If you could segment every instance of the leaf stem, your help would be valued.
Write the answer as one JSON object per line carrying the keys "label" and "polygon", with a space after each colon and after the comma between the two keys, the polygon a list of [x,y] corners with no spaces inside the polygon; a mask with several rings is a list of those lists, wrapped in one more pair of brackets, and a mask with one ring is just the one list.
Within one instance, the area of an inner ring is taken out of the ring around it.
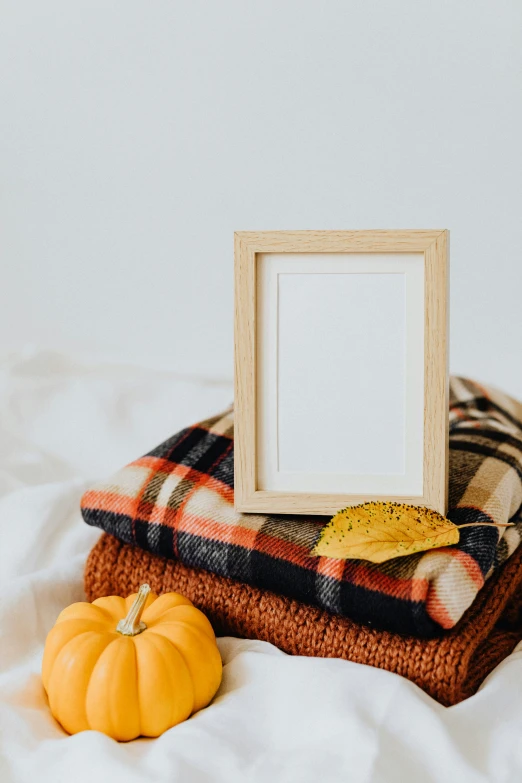
{"label": "leaf stem", "polygon": [[515,526],[515,523],[500,523],[479,522],[475,523],[466,523],[462,525],[456,525],[460,529],[468,527],[486,526],[493,527],[506,527]]}

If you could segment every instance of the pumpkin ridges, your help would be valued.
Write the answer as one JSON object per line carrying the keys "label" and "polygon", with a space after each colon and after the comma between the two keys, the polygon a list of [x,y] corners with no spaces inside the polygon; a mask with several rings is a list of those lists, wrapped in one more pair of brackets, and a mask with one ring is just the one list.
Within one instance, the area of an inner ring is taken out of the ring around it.
{"label": "pumpkin ridges", "polygon": [[66,731],[72,734],[89,729],[85,708],[85,698],[91,673],[104,649],[111,641],[111,635],[86,631],[69,640],[61,649],[55,659],[50,676],[48,686],[49,703],[53,714]]}
{"label": "pumpkin ridges", "polygon": [[167,593],[160,596],[151,604],[147,604],[142,616],[143,621],[148,626],[161,621],[164,614],[179,606],[193,606],[191,601],[180,594],[176,593]]}
{"label": "pumpkin ridges", "polygon": [[108,625],[112,622],[112,616],[107,610],[96,604],[92,604],[87,602],[77,602],[67,607],[59,614],[55,624],[61,623],[71,619],[76,619],[91,620]]}
{"label": "pumpkin ridges", "polygon": [[85,698],[87,720],[91,729],[101,731],[120,741],[127,741],[139,736],[141,729],[137,685],[137,657],[133,639],[116,634],[110,643],[101,654],[92,671]]}
{"label": "pumpkin ridges", "polygon": [[105,611],[108,615],[112,624],[114,624],[114,628],[119,620],[125,617],[127,611],[125,599],[118,596],[109,596],[96,599],[93,603],[93,605]]}
{"label": "pumpkin ridges", "polygon": [[[204,631],[190,623],[175,621],[162,623],[149,629],[148,634],[164,637],[175,647],[186,663],[192,679],[194,690],[194,712],[208,705],[218,690],[222,677],[222,663],[220,654],[216,644]],[[206,670],[206,676],[201,677],[200,670]]]}
{"label": "pumpkin ridges", "polygon": [[192,605],[179,604],[164,612],[161,616],[156,619],[150,620],[147,616],[147,626],[152,630],[158,625],[163,623],[180,622],[187,622],[195,626],[204,633],[215,643],[215,635],[211,624],[207,617],[198,609]]}
{"label": "pumpkin ridges", "polygon": [[136,648],[138,680],[138,696],[141,719],[141,733],[146,736],[157,736],[190,716],[194,706],[194,685],[189,668],[178,650],[165,638],[146,631],[133,639]]}
{"label": "pumpkin ridges", "polygon": [[102,634],[107,632],[106,626],[102,623],[92,620],[88,620],[81,618],[70,618],[62,621],[53,627],[49,633],[46,640],[42,665],[42,679],[45,690],[48,691],[49,683],[51,675],[57,656],[67,643],[82,633],[91,632]]}

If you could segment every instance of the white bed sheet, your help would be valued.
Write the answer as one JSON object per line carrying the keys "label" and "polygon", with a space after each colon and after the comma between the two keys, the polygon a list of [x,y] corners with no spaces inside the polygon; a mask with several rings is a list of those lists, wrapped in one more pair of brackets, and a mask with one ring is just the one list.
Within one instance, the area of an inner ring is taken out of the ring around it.
{"label": "white bed sheet", "polygon": [[101,363],[78,362],[62,355],[31,352],[4,360],[0,370],[0,781],[97,781],[180,781],[187,783],[210,781],[287,781],[414,782],[522,781],[522,649],[516,651],[491,675],[477,695],[456,707],[444,709],[407,680],[386,672],[340,660],[289,657],[269,644],[224,638],[219,643],[225,665],[223,684],[213,704],[159,738],[120,744],[94,731],[68,737],[50,715],[39,676],[44,639],[60,610],[72,601],[83,600],[82,573],[85,558],[100,532],[84,525],[79,512],[79,499],[86,485],[145,451],[187,423],[227,406],[233,391],[228,383],[207,383],[170,374]]}

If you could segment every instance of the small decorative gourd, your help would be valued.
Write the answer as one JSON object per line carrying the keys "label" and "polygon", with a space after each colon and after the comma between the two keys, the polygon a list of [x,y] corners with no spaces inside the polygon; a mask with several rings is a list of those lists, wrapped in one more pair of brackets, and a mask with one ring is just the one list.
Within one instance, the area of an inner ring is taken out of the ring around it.
{"label": "small decorative gourd", "polygon": [[143,584],[139,591],[126,599],[116,596],[100,598],[91,603],[74,603],[62,611],[46,640],[42,669],[42,677],[52,714],[69,734],[91,729],[101,731],[117,740],[127,741],[140,736],[156,737],[210,703],[221,682],[222,664],[214,633],[209,621],[188,599],[177,593],[168,593],[159,597]]}

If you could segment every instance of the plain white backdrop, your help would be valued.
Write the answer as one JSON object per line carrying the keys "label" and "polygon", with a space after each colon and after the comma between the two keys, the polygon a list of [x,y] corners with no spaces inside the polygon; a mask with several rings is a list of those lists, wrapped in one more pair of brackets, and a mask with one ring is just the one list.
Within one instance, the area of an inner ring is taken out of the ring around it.
{"label": "plain white backdrop", "polygon": [[286,2],[128,0],[4,0],[0,3],[1,223],[0,352],[5,353],[31,345],[222,378],[232,376],[233,230],[244,229],[450,228],[451,232],[451,369],[522,394],[522,258],[519,239],[522,205],[522,4],[519,0],[439,0]]}

